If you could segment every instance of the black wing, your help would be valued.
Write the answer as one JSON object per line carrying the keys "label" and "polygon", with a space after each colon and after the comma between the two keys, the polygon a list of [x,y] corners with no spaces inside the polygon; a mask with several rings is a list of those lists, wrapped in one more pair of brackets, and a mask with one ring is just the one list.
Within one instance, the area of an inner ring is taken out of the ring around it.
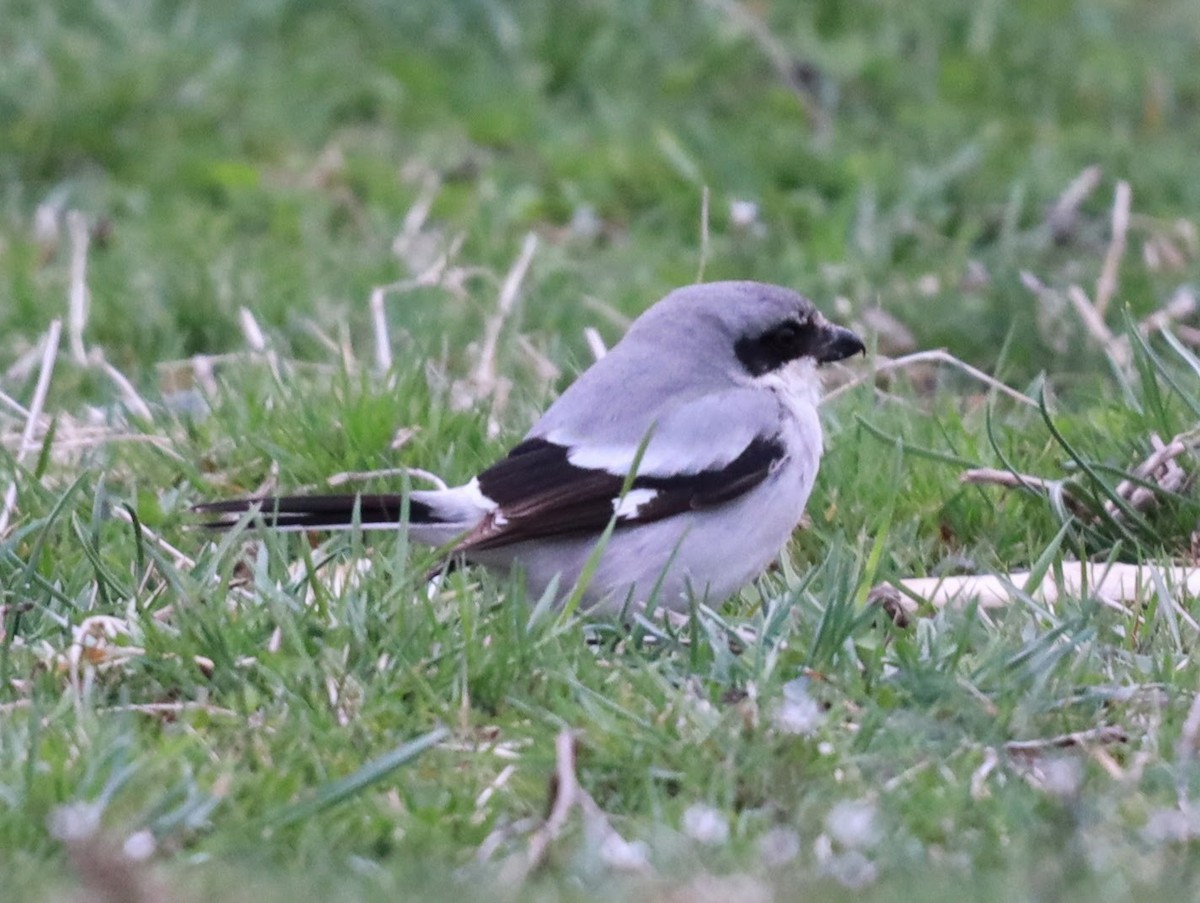
{"label": "black wing", "polygon": [[[602,531],[620,504],[625,477],[605,470],[580,468],[569,462],[569,449],[537,437],[520,443],[508,456],[478,475],[480,491],[498,506],[459,546],[459,551],[494,548],[526,540]],[[617,528],[655,521],[689,510],[699,510],[730,501],[760,484],[786,457],[786,450],[779,436],[754,438],[734,459],[725,465],[691,473],[664,475],[651,473],[635,477],[625,501],[638,501],[618,516]]]}

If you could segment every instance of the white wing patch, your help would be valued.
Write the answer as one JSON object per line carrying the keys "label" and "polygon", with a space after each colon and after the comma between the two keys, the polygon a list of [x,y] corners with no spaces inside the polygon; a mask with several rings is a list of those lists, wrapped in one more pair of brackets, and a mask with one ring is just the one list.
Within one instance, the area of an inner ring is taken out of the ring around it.
{"label": "white wing patch", "polygon": [[624,520],[636,518],[642,506],[655,500],[659,494],[656,490],[640,488],[629,490],[624,496],[613,500],[613,508],[618,519]]}
{"label": "white wing patch", "polygon": [[497,506],[496,502],[485,495],[481,490],[478,478],[474,478],[460,488],[465,501],[478,507],[482,512],[489,512],[495,510]]}
{"label": "white wing patch", "polygon": [[[644,476],[671,476],[689,474],[722,467],[740,451],[740,447],[733,451],[711,441],[701,444],[682,444],[673,446],[665,439],[656,443],[653,438],[648,444],[639,463],[637,474]],[[577,445],[573,447],[552,432],[546,440],[570,447],[567,458],[570,464],[584,470],[601,470],[619,477],[626,476],[634,461],[637,449],[622,445]]]}
{"label": "white wing patch", "polygon": [[594,427],[594,412],[589,410],[580,430],[558,425],[545,431],[536,426],[530,435],[568,449],[568,463],[584,470],[600,470],[623,478],[627,475],[652,423],[653,427],[637,470],[638,476],[671,478],[722,469],[740,455],[755,438],[774,435],[778,430],[782,412],[779,396],[756,385],[748,385],[701,396],[653,416],[640,410],[630,402],[635,414],[603,430]]}

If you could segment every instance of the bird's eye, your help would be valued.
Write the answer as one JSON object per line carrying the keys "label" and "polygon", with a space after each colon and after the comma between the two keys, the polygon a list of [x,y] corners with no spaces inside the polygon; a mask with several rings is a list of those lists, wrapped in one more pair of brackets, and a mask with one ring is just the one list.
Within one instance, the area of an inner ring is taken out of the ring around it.
{"label": "bird's eye", "polygon": [[804,334],[801,325],[794,321],[786,321],[765,334],[762,339],[763,344],[780,360],[789,360],[799,355],[804,339]]}
{"label": "bird's eye", "polygon": [[802,356],[808,351],[812,338],[812,327],[809,321],[785,320],[763,333],[745,337],[735,343],[735,353],[747,371],[755,377],[775,370]]}

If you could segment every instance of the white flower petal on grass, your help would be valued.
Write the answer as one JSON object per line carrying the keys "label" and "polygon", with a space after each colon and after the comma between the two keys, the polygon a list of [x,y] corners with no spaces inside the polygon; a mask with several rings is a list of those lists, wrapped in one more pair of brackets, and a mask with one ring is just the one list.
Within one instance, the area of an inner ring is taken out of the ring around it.
{"label": "white flower petal on grass", "polygon": [[878,875],[878,868],[865,854],[858,850],[849,850],[832,856],[823,866],[823,871],[840,884],[850,889],[861,889],[875,882]]}
{"label": "white flower petal on grass", "polygon": [[811,736],[824,724],[825,714],[821,704],[808,693],[808,680],[804,677],[787,682],[783,687],[782,698],[774,707],[771,713],[771,721],[776,730],[784,734],[800,736]]}
{"label": "white flower petal on grass", "polygon": [[1042,785],[1046,792],[1061,798],[1074,797],[1078,792],[1083,780],[1083,766],[1077,758],[1065,756],[1051,759],[1042,764]]}
{"label": "white flower petal on grass", "polygon": [[800,837],[793,829],[781,826],[770,829],[758,839],[758,852],[764,864],[770,868],[777,868],[793,860],[799,854],[801,845]]}
{"label": "white flower petal on grass", "polygon": [[133,862],[142,862],[147,861],[155,854],[157,847],[154,835],[148,830],[143,829],[131,834],[124,843],[122,849],[126,857]]}
{"label": "white flower petal on grass", "polygon": [[750,229],[758,223],[759,217],[759,206],[754,201],[742,199],[732,199],[729,205],[729,211],[730,223],[735,229],[744,230]]}
{"label": "white flower petal on grass", "polygon": [[717,846],[725,844],[729,840],[730,830],[728,820],[719,810],[707,805],[696,803],[684,811],[682,824],[684,833],[694,840],[704,845]]}
{"label": "white flower petal on grass", "polygon": [[639,841],[628,842],[613,831],[605,836],[598,850],[598,856],[605,865],[618,871],[633,872],[645,871],[649,864],[647,844]]}
{"label": "white flower petal on grass", "polygon": [[866,800],[846,800],[835,804],[826,817],[825,826],[831,838],[844,849],[867,849],[879,842],[881,834],[877,820],[877,811],[874,804]]}

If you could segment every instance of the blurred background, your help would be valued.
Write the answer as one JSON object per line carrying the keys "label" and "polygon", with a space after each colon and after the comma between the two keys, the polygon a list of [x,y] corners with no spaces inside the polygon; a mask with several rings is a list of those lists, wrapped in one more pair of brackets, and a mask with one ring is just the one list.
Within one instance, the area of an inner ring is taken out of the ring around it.
{"label": "blurred background", "polygon": [[449,252],[456,282],[388,301],[388,321],[409,350],[436,352],[446,335],[477,336],[527,231],[541,238],[517,322],[552,358],[571,365],[587,362],[582,326],[595,324],[611,342],[621,323],[674,285],[704,278],[755,278],[797,286],[834,314],[867,320],[882,329],[884,351],[940,346],[987,369],[1002,361],[1009,376],[1084,373],[1101,358],[1065,305],[1031,291],[1023,270],[1051,289],[1095,283],[1108,242],[1115,184],[1129,181],[1133,214],[1112,320],[1126,302],[1137,317],[1156,309],[1197,270],[1196,210],[1200,207],[1200,6],[1191,0],[967,0],[840,2],[461,0],[450,2],[208,2],[0,0],[0,367],[27,354],[51,315],[65,311],[69,276],[66,210],[82,211],[89,231],[90,339],[145,392],[155,388],[154,362],[244,346],[237,311],[247,307],[277,346],[300,358],[325,355],[329,337],[367,351],[372,341],[368,302],[372,287],[418,276]]}

